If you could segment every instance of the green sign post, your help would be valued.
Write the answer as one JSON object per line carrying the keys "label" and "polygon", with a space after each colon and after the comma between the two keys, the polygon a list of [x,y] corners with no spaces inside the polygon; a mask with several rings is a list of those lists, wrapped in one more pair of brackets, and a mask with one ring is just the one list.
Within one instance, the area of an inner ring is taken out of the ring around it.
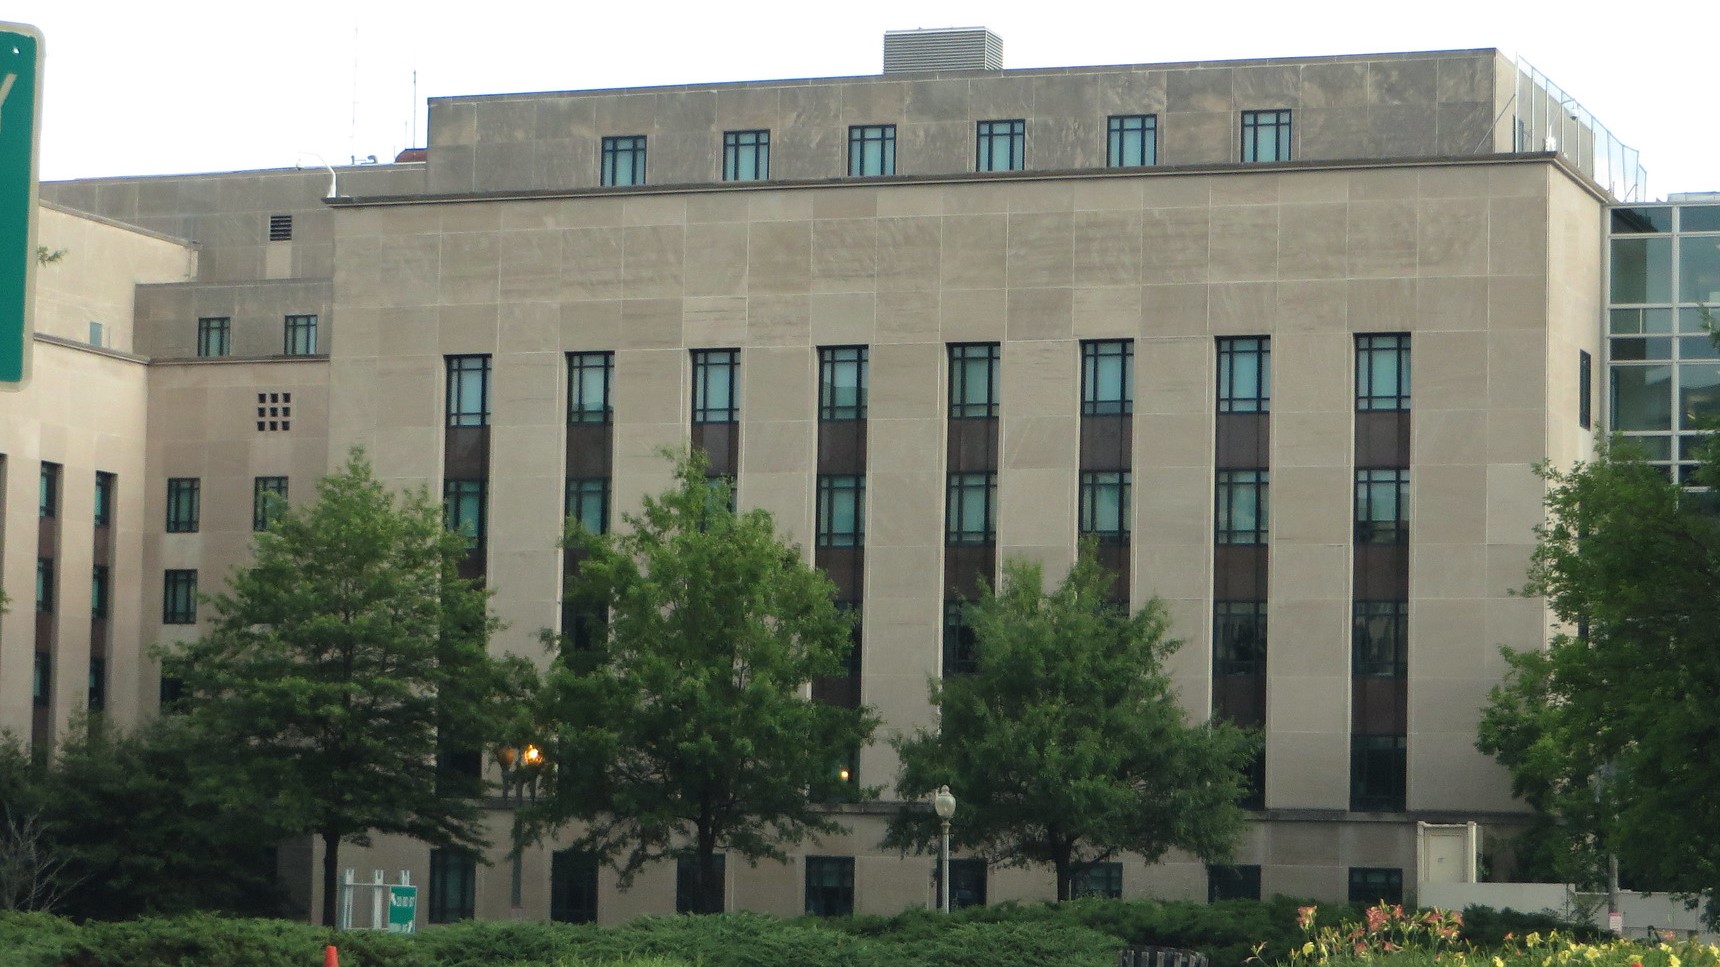
{"label": "green sign post", "polygon": [[20,389],[28,379],[33,327],[33,287],[37,261],[36,232],[37,165],[42,61],[42,37],[35,27],[0,22],[0,390]]}
{"label": "green sign post", "polygon": [[389,885],[388,892],[386,931],[392,933],[415,933],[415,927],[418,887],[413,885]]}

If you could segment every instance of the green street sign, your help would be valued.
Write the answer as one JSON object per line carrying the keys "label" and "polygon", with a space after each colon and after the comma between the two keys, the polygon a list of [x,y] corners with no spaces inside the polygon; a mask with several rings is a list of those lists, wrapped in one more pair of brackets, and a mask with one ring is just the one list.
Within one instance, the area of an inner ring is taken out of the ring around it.
{"label": "green street sign", "polygon": [[42,58],[42,38],[36,27],[0,22],[0,390],[20,389],[28,379],[33,327],[33,290],[36,267],[36,204]]}
{"label": "green street sign", "polygon": [[392,933],[415,933],[415,925],[418,887],[409,885],[389,885],[388,890],[388,904],[386,926],[386,931]]}

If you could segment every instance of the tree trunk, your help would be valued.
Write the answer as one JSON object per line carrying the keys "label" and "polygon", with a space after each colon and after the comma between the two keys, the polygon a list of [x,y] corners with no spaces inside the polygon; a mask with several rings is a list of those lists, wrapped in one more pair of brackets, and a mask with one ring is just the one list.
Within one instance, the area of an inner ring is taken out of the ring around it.
{"label": "tree trunk", "polygon": [[695,865],[695,909],[700,915],[723,913],[722,879],[715,874],[715,842],[708,830],[702,828],[697,831]]}
{"label": "tree trunk", "polygon": [[323,886],[321,920],[324,927],[334,927],[336,922],[336,904],[339,886],[338,867],[338,856],[340,837],[338,832],[326,830],[322,833],[323,847]]}

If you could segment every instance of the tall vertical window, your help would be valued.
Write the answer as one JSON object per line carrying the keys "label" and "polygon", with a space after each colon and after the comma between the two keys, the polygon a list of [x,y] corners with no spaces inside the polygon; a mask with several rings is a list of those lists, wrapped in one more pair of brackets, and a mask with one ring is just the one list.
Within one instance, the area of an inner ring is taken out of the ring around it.
{"label": "tall vertical window", "polygon": [[59,496],[60,464],[44,462],[40,466],[39,487],[39,517],[44,518],[54,518],[57,514]]}
{"label": "tall vertical window", "polygon": [[977,125],[976,142],[976,172],[1015,171],[1024,170],[1025,124],[1024,119],[979,121]]}
{"label": "tall vertical window", "polygon": [[981,858],[965,858],[949,860],[950,890],[949,898],[952,909],[985,906],[987,901],[987,862]]}
{"label": "tall vertical window", "polygon": [[1592,427],[1592,357],[1587,351],[1579,350],[1579,371],[1578,376],[1579,388],[1579,426],[1586,430]]}
{"label": "tall vertical window", "polygon": [[110,526],[113,520],[116,484],[116,475],[98,471],[95,475],[93,510],[93,526],[102,527]]}
{"label": "tall vertical window", "polygon": [[817,547],[858,547],[864,545],[865,478],[860,475],[819,475],[817,482]]}
{"label": "tall vertical window", "polygon": [[1356,409],[1366,411],[1400,411],[1409,409],[1411,388],[1410,339],[1409,334],[1386,334],[1382,335],[1357,335],[1356,340]]}
{"label": "tall vertical window", "polygon": [[1403,678],[1407,676],[1408,603],[1401,601],[1363,601],[1354,601],[1352,643],[1354,676]]}
{"label": "tall vertical window", "polygon": [[193,569],[172,569],[164,572],[163,613],[163,624],[195,624],[197,620],[197,571]]}
{"label": "tall vertical window", "polygon": [[1351,736],[1351,810],[1356,811],[1401,811],[1405,808],[1407,741],[1402,735],[1356,735]]}
{"label": "tall vertical window", "polygon": [[1079,525],[1081,534],[1093,536],[1104,542],[1128,541],[1130,528],[1130,493],[1131,473],[1127,471],[1091,471],[1081,473],[1079,500]]}
{"label": "tall vertical window", "polygon": [[284,355],[312,355],[318,352],[317,335],[318,316],[303,314],[286,316],[284,322]]}
{"label": "tall vertical window", "polygon": [[577,521],[589,534],[603,534],[608,532],[609,512],[609,479],[601,478],[577,478],[566,480],[565,515],[569,520]]}
{"label": "tall vertical window", "polygon": [[446,356],[446,420],[449,427],[482,427],[490,424],[490,393],[491,357],[487,355]]}
{"label": "tall vertical window", "polygon": [[948,599],[944,606],[944,618],[942,638],[942,648],[943,654],[942,673],[944,677],[963,674],[971,674],[977,671],[977,640],[973,629],[966,619],[965,603]]}
{"label": "tall vertical window", "polygon": [[550,878],[551,882],[550,919],[556,922],[581,923],[593,923],[597,922],[599,864],[595,854],[563,848],[552,853]]}
{"label": "tall vertical window", "polygon": [[1132,412],[1133,358],[1133,340],[1107,340],[1103,341],[1085,341],[1081,344],[1082,354],[1082,415],[1128,414]]}
{"label": "tall vertical window", "polygon": [[1217,339],[1218,359],[1218,411],[1222,413],[1263,413],[1270,411],[1271,377],[1270,337],[1225,337]]}
{"label": "tall vertical window", "polygon": [[50,704],[52,672],[52,655],[48,652],[36,651],[34,655],[33,687],[32,691],[33,705],[37,707],[46,707]]}
{"label": "tall vertical window", "polygon": [[990,543],[996,541],[996,472],[991,472],[949,473],[946,506],[946,544],[973,544]]}
{"label": "tall vertical window", "polygon": [[866,419],[868,350],[865,346],[825,347],[819,350],[820,362],[819,419],[824,421]]}
{"label": "tall vertical window", "polygon": [[53,613],[55,598],[55,567],[53,559],[39,556],[36,585],[36,612],[41,613]]}
{"label": "tall vertical window", "polygon": [[635,186],[645,184],[646,164],[646,135],[629,135],[625,136],[605,136],[601,143],[601,186]]}
{"label": "tall vertical window", "polygon": [[253,502],[253,531],[266,531],[285,509],[288,496],[288,478],[284,476],[254,477]]}
{"label": "tall vertical window", "polygon": [[199,528],[200,508],[200,478],[170,478],[167,482],[166,531],[170,533],[196,532]]}
{"label": "tall vertical window", "polygon": [[1264,675],[1267,653],[1267,604],[1262,601],[1219,601],[1214,603],[1214,674],[1223,676],[1238,675]]}
{"label": "tall vertical window", "polygon": [[760,181],[769,179],[770,132],[766,130],[725,131],[723,146],[723,181]]}
{"label": "tall vertical window", "polygon": [[462,848],[438,847],[430,851],[430,877],[428,893],[428,921],[434,924],[450,923],[473,918],[475,909],[476,860],[472,853]]}
{"label": "tall vertical window", "polygon": [[1267,541],[1269,520],[1269,472],[1264,470],[1219,470],[1216,474],[1216,542],[1222,544],[1261,544]]}
{"label": "tall vertical window", "polygon": [[949,390],[949,418],[994,417],[998,415],[1000,363],[1000,349],[998,343],[974,343],[970,344],[951,344],[948,348],[950,365]]}
{"label": "tall vertical window", "polygon": [[104,564],[97,564],[92,567],[91,598],[91,613],[93,618],[108,618],[110,608],[111,574],[109,566]]}
{"label": "tall vertical window", "polygon": [[1359,544],[1402,544],[1408,541],[1409,470],[1398,469],[1360,469],[1356,471],[1355,542]]}
{"label": "tall vertical window", "polygon": [[230,354],[230,317],[204,317],[198,319],[197,344],[197,357],[223,357]]}
{"label": "tall vertical window", "polygon": [[[676,913],[689,913],[700,912],[695,889],[697,857],[684,854],[677,856]],[[718,898],[719,913],[726,895],[726,854],[718,853],[713,855],[714,865],[712,875],[716,882],[708,885],[709,891]]]}
{"label": "tall vertical window", "polygon": [[1245,163],[1285,161],[1291,160],[1291,111],[1280,109],[1245,111],[1241,113],[1241,161]]}
{"label": "tall vertical window", "polygon": [[854,904],[854,876],[855,862],[853,857],[807,856],[805,860],[805,914],[828,917],[852,915]]}
{"label": "tall vertical window", "polygon": [[862,125],[849,127],[849,175],[856,177],[879,176],[890,176],[896,174],[896,125]]}
{"label": "tall vertical window", "polygon": [[576,352],[567,354],[569,378],[568,391],[568,424],[607,424],[612,422],[611,387],[613,368],[613,352]]}
{"label": "tall vertical window", "polygon": [[445,480],[444,488],[445,522],[447,528],[467,538],[470,545],[476,547],[484,542],[486,531],[486,481],[469,479]]}
{"label": "tall vertical window", "polygon": [[1156,164],[1157,128],[1155,115],[1125,115],[1108,117],[1108,142],[1107,163],[1109,167],[1127,167],[1150,166]]}
{"label": "tall vertical window", "polygon": [[693,392],[692,422],[696,424],[715,423],[733,423],[738,421],[738,379],[739,349],[734,349],[692,350]]}

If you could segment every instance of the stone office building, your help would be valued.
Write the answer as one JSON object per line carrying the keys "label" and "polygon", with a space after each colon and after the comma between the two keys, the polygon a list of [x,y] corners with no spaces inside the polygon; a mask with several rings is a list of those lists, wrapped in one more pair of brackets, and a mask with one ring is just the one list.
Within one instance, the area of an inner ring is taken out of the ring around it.
{"label": "stone office building", "polygon": [[[450,515],[476,533],[502,631],[492,648],[542,658],[536,630],[559,625],[563,560],[552,539],[565,513],[604,527],[669,481],[659,448],[700,445],[737,484],[739,505],[768,509],[860,612],[864,634],[850,679],[819,684],[819,698],[873,705],[886,725],[859,757],[858,780],[886,786],[882,803],[837,807],[852,833],[810,845],[786,866],[727,864],[728,905],[793,916],[811,908],[886,913],[929,902],[931,861],[879,849],[896,761],[883,737],[930,721],[926,682],[970,660],[955,603],[1011,557],[1062,572],[1083,534],[1095,535],[1133,604],[1160,595],[1185,642],[1173,670],[1191,717],[1223,716],[1264,730],[1252,822],[1231,868],[1125,859],[1092,874],[1087,889],[1136,897],[1290,893],[1329,899],[1414,894],[1418,822],[1479,822],[1504,833],[1523,816],[1503,772],[1473,748],[1476,711],[1503,670],[1497,646],[1535,647],[1550,631],[1543,602],[1509,595],[1522,581],[1541,507],[1535,461],[1571,462],[1589,452],[1609,201],[1640,190],[1640,168],[1573,101],[1494,50],[1004,71],[983,37],[971,62],[897,57],[899,70],[875,76],[432,99],[428,149],[381,166],[93,180],[44,185],[44,242],[70,254],[45,270],[34,385],[3,400],[5,583],[17,606],[0,621],[0,725],[48,744],[86,704],[131,720],[156,708],[160,680],[142,647],[198,633],[198,599],[245,559],[266,491],[300,502],[352,444],[366,447],[385,480],[446,493]],[[611,873],[549,848],[486,866],[408,842],[342,853],[360,870],[406,868],[430,888],[427,915],[618,920],[677,909],[672,863],[618,892]],[[958,893],[970,903],[1049,895],[1049,874],[957,862]],[[312,891],[310,853],[288,853],[293,879]],[[896,38],[907,50],[950,37],[933,31]],[[86,623],[81,584],[89,568],[97,601]],[[506,841],[507,811],[495,804],[495,840]]]}

